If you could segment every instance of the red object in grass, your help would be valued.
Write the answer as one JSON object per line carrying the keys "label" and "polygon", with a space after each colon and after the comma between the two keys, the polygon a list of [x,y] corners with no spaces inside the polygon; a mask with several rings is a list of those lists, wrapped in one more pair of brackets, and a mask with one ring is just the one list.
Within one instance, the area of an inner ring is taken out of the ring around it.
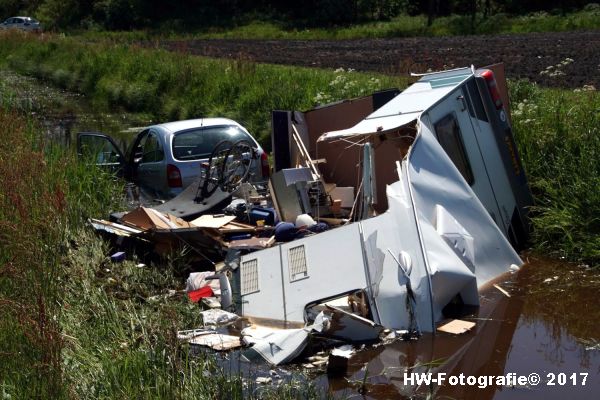
{"label": "red object in grass", "polygon": [[194,302],[198,302],[202,298],[208,297],[212,297],[214,294],[210,286],[207,285],[199,289],[189,292],[188,291],[188,296],[191,301]]}

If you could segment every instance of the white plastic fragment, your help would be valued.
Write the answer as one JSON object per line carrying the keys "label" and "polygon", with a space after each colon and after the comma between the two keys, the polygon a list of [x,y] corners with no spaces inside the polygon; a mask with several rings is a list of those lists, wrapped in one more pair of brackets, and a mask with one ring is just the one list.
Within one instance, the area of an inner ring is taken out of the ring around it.
{"label": "white plastic fragment", "polygon": [[242,330],[242,341],[247,344],[254,344],[246,353],[246,357],[251,357],[257,355],[263,358],[271,365],[278,365],[292,360],[298,356],[304,349],[308,341],[309,334],[314,331],[321,332],[329,322],[322,312],[320,312],[312,325],[297,329],[286,329],[280,330],[263,327],[252,327]]}
{"label": "white plastic fragment", "polygon": [[240,317],[237,315],[223,310],[217,309],[212,309],[204,311],[200,312],[204,327],[210,327],[214,326],[216,327],[229,325],[236,321]]}

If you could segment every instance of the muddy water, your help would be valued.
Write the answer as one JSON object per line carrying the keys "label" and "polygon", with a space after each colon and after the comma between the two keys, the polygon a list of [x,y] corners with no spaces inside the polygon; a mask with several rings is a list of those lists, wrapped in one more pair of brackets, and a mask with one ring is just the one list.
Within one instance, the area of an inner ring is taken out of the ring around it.
{"label": "muddy water", "polygon": [[[493,286],[481,292],[480,307],[460,318],[477,323],[473,331],[457,336],[448,334],[424,335],[416,341],[400,341],[359,350],[350,360],[347,370],[331,378],[323,369],[302,369],[301,363],[272,370],[265,365],[240,362],[240,352],[221,354],[222,366],[233,373],[248,376],[275,376],[274,382],[296,379],[312,381],[324,395],[346,398],[391,399],[402,398],[477,399],[590,399],[600,397],[600,271],[563,262],[526,255],[527,265],[518,273],[504,277],[496,283],[508,293],[510,298]],[[67,144],[72,142],[77,131],[101,131],[121,138],[122,143],[129,141],[138,130],[128,128],[147,125],[151,122],[142,116],[124,113],[100,114],[81,96],[47,87],[34,79],[22,77],[6,71],[0,71],[0,95],[5,96],[8,88],[18,102],[38,117],[48,135]],[[450,385],[448,379],[472,376],[479,380],[483,376],[507,376],[511,373],[525,377],[538,373],[541,383],[492,381],[489,385]],[[446,381],[441,385],[435,383],[407,384],[404,373],[420,373],[445,374]]]}
{"label": "muddy water", "polygon": [[83,95],[62,90],[47,85],[34,78],[26,77],[5,69],[0,69],[0,100],[13,103],[37,119],[43,129],[45,136],[56,142],[74,146],[78,132],[90,131],[106,133],[116,139],[123,151],[142,127],[151,124],[150,117],[143,115],[124,112],[102,113],[87,99]]}
{"label": "muddy water", "polygon": [[[478,310],[461,318],[476,323],[476,328],[471,332],[457,336],[447,334],[425,335],[414,342],[398,342],[361,351],[351,360],[347,373],[341,378],[328,378],[325,374],[316,378],[323,388],[336,396],[380,399],[401,398],[482,399],[579,399],[598,398],[600,391],[600,272],[581,266],[530,256],[526,257],[529,263],[519,272],[496,283],[510,294],[510,298],[494,287],[482,291],[481,304]],[[519,376],[540,375],[540,384],[495,381],[486,387],[464,385],[452,386],[447,382],[451,375],[460,379],[461,374],[474,377],[508,375],[510,372]],[[446,381],[441,386],[436,384],[406,385],[405,373],[445,373]]]}

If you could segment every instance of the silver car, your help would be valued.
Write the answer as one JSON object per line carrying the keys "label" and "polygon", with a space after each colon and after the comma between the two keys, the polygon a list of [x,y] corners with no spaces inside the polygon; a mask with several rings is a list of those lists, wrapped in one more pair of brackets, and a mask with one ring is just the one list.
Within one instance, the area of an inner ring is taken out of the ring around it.
{"label": "silver car", "polygon": [[234,143],[242,140],[251,145],[256,151],[256,159],[250,162],[251,180],[258,181],[268,178],[269,172],[268,155],[244,127],[232,120],[223,118],[203,118],[165,123],[151,126],[142,130],[135,138],[128,152],[124,153],[112,138],[101,133],[85,132],[78,134],[78,151],[81,156],[93,157],[93,162],[111,169],[115,172],[122,172],[125,178],[132,181],[158,198],[169,199],[179,194],[194,181],[198,179],[207,167],[207,163],[216,146],[225,140]]}
{"label": "silver car", "polygon": [[36,20],[30,17],[20,16],[9,18],[2,23],[0,23],[0,29],[16,29],[26,31],[37,32],[41,32],[42,28],[41,24]]}

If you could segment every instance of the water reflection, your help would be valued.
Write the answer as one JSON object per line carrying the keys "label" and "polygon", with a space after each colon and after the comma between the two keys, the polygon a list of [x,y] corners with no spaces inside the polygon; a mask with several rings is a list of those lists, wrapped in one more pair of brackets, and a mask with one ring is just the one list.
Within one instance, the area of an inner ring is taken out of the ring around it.
{"label": "water reflection", "polygon": [[[477,322],[476,330],[459,336],[452,336],[447,334],[425,335],[415,342],[399,342],[362,351],[351,360],[352,364],[343,378],[329,379],[325,376],[319,377],[320,383],[336,396],[356,396],[379,399],[396,398],[430,398],[482,399],[559,398],[589,398],[600,390],[600,353],[598,346],[600,308],[595,296],[600,286],[600,273],[570,264],[530,257],[530,263],[518,273],[497,283],[511,294],[510,299],[492,286],[481,294],[481,306],[478,311],[462,318]],[[447,373],[446,377],[463,375],[494,376],[509,374],[526,375],[535,372],[543,379],[541,385],[488,386],[484,388],[473,386],[451,386],[446,382],[442,387],[435,384],[405,385],[404,372],[418,372]],[[553,377],[549,373],[564,373],[569,377],[565,385],[546,386],[546,379]],[[588,373],[586,385],[581,387],[582,373]],[[572,373],[576,373],[576,387],[572,383]]]}
{"label": "water reflection", "polygon": [[54,142],[70,146],[75,144],[76,134],[81,131],[93,131],[106,133],[116,139],[118,144],[124,149],[126,148],[139,130],[132,130],[131,127],[151,125],[152,121],[147,116],[125,112],[103,113],[81,94],[66,91],[45,85],[37,79],[20,75],[8,70],[1,70],[0,75],[0,98],[17,106],[37,119],[46,137]]}

